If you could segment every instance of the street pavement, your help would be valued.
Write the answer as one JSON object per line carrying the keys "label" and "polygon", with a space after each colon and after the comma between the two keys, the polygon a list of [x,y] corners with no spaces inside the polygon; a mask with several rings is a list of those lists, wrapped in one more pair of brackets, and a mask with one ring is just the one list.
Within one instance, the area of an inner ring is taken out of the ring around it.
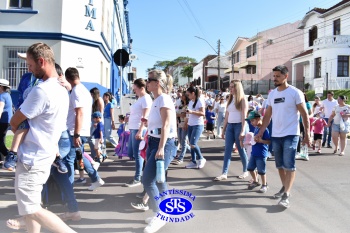
{"label": "street pavement", "polygon": [[[192,204],[194,217],[186,222],[166,224],[159,232],[169,233],[188,232],[198,233],[203,232],[245,232],[289,233],[300,232],[350,232],[350,226],[348,221],[350,214],[349,192],[350,188],[349,170],[350,164],[350,148],[346,149],[345,156],[332,155],[332,150],[324,148],[321,155],[311,152],[309,161],[297,160],[296,180],[291,193],[291,206],[288,210],[277,205],[278,201],[271,197],[282,187],[273,161],[267,161],[267,177],[269,189],[267,193],[263,194],[247,189],[248,179],[240,180],[236,177],[242,173],[242,165],[238,154],[233,154],[227,181],[216,182],[212,179],[221,174],[224,149],[224,140],[220,139],[207,141],[203,136],[199,142],[203,155],[208,161],[203,169],[184,169],[185,164],[189,161],[189,152],[185,159],[185,163],[181,165],[173,165],[169,166],[168,179],[169,189],[174,188],[189,191],[196,197]],[[89,182],[83,186],[76,186],[75,191],[82,217],[80,222],[67,222],[72,228],[81,233],[142,232],[145,226],[144,219],[153,215],[150,210],[145,212],[136,210],[131,207],[130,203],[137,200],[136,195],[143,191],[141,186],[130,188],[122,186],[134,176],[134,162],[125,158],[119,159],[113,155],[113,149],[109,148],[109,159],[100,165],[99,172],[106,184],[95,191],[88,191]],[[0,232],[5,233],[26,231],[8,229],[5,221],[18,215],[13,186],[14,182],[14,173],[0,171]],[[65,206],[52,206],[48,209],[55,213],[61,213],[65,211]],[[129,102],[133,99],[128,99],[123,104],[125,111]]]}

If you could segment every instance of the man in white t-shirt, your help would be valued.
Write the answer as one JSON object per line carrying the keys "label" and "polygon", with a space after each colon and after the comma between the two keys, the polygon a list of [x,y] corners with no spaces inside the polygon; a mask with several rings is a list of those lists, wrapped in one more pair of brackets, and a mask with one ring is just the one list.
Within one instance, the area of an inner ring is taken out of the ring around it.
{"label": "man in white t-shirt", "polygon": [[43,185],[47,180],[50,174],[51,166],[55,158],[58,151],[58,141],[65,126],[68,109],[68,97],[66,89],[60,85],[55,67],[55,63],[53,50],[47,45],[43,43],[37,43],[30,46],[27,51],[27,63],[29,71],[33,73],[35,77],[42,79],[43,82],[33,88],[21,106],[19,110],[15,113],[10,122],[13,133],[17,130],[20,123],[27,119],[30,127],[28,132],[18,149],[18,158],[15,182],[15,189],[19,212],[25,219],[28,232],[40,232],[41,226],[46,228],[53,232],[57,232],[57,228],[62,232],[75,232],[68,226],[57,216],[49,211],[41,207],[41,193]]}
{"label": "man in white t-shirt", "polygon": [[310,131],[309,120],[305,104],[305,100],[302,92],[298,89],[292,86],[287,83],[288,75],[288,70],[286,66],[282,65],[274,67],[273,71],[274,83],[277,88],[268,95],[268,107],[266,110],[262,125],[256,137],[261,138],[263,133],[268,126],[271,119],[273,120],[272,131],[272,141],[276,165],[283,185],[281,190],[273,196],[276,198],[281,198],[278,204],[286,208],[290,208],[289,197],[290,193],[295,177],[295,160],[300,133],[299,124],[300,114],[302,117],[305,131],[304,144],[310,145]]}
{"label": "man in white t-shirt", "polygon": [[[327,99],[326,99],[322,101],[322,105],[324,108],[324,112],[325,116],[324,118],[327,123],[330,116],[331,115],[334,108],[338,103],[337,100],[336,100],[333,98],[334,94],[332,91],[328,91],[327,94]],[[328,148],[332,148],[331,144],[332,134],[332,125],[333,121],[332,120],[330,127],[325,126],[324,129],[322,146],[325,147],[325,146],[326,140],[327,142],[327,146]],[[328,140],[327,141],[327,136],[328,136]]]}
{"label": "man in white t-shirt", "polygon": [[[70,135],[71,145],[72,147],[69,154],[65,158],[69,165],[68,168],[68,173],[70,181],[73,185],[74,179],[74,162],[78,159],[83,159],[84,169],[90,177],[92,184],[88,188],[88,190],[94,190],[104,184],[104,181],[99,177],[98,173],[84,155],[82,158],[76,158],[76,155],[80,156],[80,154],[84,152],[84,145],[87,141],[87,139],[90,135],[90,131],[92,108],[92,98],[90,92],[86,88],[80,81],[79,73],[76,68],[70,67],[65,72],[65,77],[72,87],[71,93],[69,99],[69,107],[67,123],[68,130]],[[84,178],[80,178],[74,182],[77,183],[86,183],[86,180]]]}

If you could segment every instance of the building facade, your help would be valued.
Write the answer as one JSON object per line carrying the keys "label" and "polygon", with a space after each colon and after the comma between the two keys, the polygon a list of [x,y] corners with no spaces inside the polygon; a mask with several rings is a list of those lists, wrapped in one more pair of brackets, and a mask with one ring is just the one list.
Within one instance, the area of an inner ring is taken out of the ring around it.
{"label": "building facade", "polygon": [[[301,65],[305,79],[305,83],[309,83],[311,88],[320,87],[324,89],[334,90],[341,89],[348,89],[350,86],[349,67],[350,47],[350,0],[345,0],[327,9],[315,8],[306,13],[306,14],[300,23],[298,28],[303,32],[304,38],[304,48],[303,52],[293,58],[293,70]],[[297,80],[299,76],[293,75],[293,83]]]}
{"label": "building facade", "polygon": [[[301,73],[302,69],[292,70],[292,65],[291,58],[300,53],[303,49],[303,34],[297,29],[300,21],[284,24],[258,33],[254,36],[250,38],[242,37],[237,38],[231,49],[225,54],[231,57],[231,63],[229,67],[225,72],[230,74],[231,79],[238,79],[242,81],[246,93],[267,93],[270,88],[273,88],[273,74],[272,69],[278,65],[285,65],[288,67],[290,75],[289,81],[292,82],[292,72],[297,72]],[[298,83],[297,87],[302,88],[302,77],[298,76]]]}
{"label": "building facade", "polygon": [[23,73],[27,72],[26,62],[17,57],[17,52],[24,53],[30,45],[39,42],[44,42],[53,48],[56,61],[64,70],[69,67],[76,67],[80,74],[81,81],[87,88],[98,87],[101,93],[110,90],[113,94],[120,86],[121,80],[120,76],[123,75],[123,94],[129,90],[127,78],[128,67],[123,74],[113,61],[113,55],[116,50],[123,47],[130,48],[130,32],[128,22],[128,12],[126,8],[127,1],[105,0],[65,0],[57,1],[33,0],[21,1],[5,0],[0,2],[0,72],[3,78],[8,79],[12,88],[16,89]]}
{"label": "building facade", "polygon": [[208,82],[208,70],[207,68],[209,61],[214,59],[218,55],[207,55],[206,57],[201,60],[198,64],[194,66],[193,71],[193,81],[196,81],[202,88],[206,88],[206,82]]}

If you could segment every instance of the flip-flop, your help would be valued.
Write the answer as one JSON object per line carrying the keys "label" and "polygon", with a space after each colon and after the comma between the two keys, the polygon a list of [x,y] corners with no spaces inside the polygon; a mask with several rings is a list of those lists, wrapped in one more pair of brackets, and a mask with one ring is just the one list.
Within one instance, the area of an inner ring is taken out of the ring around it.
{"label": "flip-flop", "polygon": [[7,226],[8,227],[15,230],[26,229],[26,224],[23,218],[21,217],[22,218],[12,219],[7,220],[6,224]]}

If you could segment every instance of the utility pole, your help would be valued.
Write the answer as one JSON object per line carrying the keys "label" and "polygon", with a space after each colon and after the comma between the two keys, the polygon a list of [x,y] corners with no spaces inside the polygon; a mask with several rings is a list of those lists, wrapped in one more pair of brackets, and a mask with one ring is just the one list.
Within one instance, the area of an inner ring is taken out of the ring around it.
{"label": "utility pole", "polygon": [[220,83],[220,38],[218,41],[218,55],[217,59],[218,63],[218,75],[217,84],[217,88],[220,92],[221,88]]}

